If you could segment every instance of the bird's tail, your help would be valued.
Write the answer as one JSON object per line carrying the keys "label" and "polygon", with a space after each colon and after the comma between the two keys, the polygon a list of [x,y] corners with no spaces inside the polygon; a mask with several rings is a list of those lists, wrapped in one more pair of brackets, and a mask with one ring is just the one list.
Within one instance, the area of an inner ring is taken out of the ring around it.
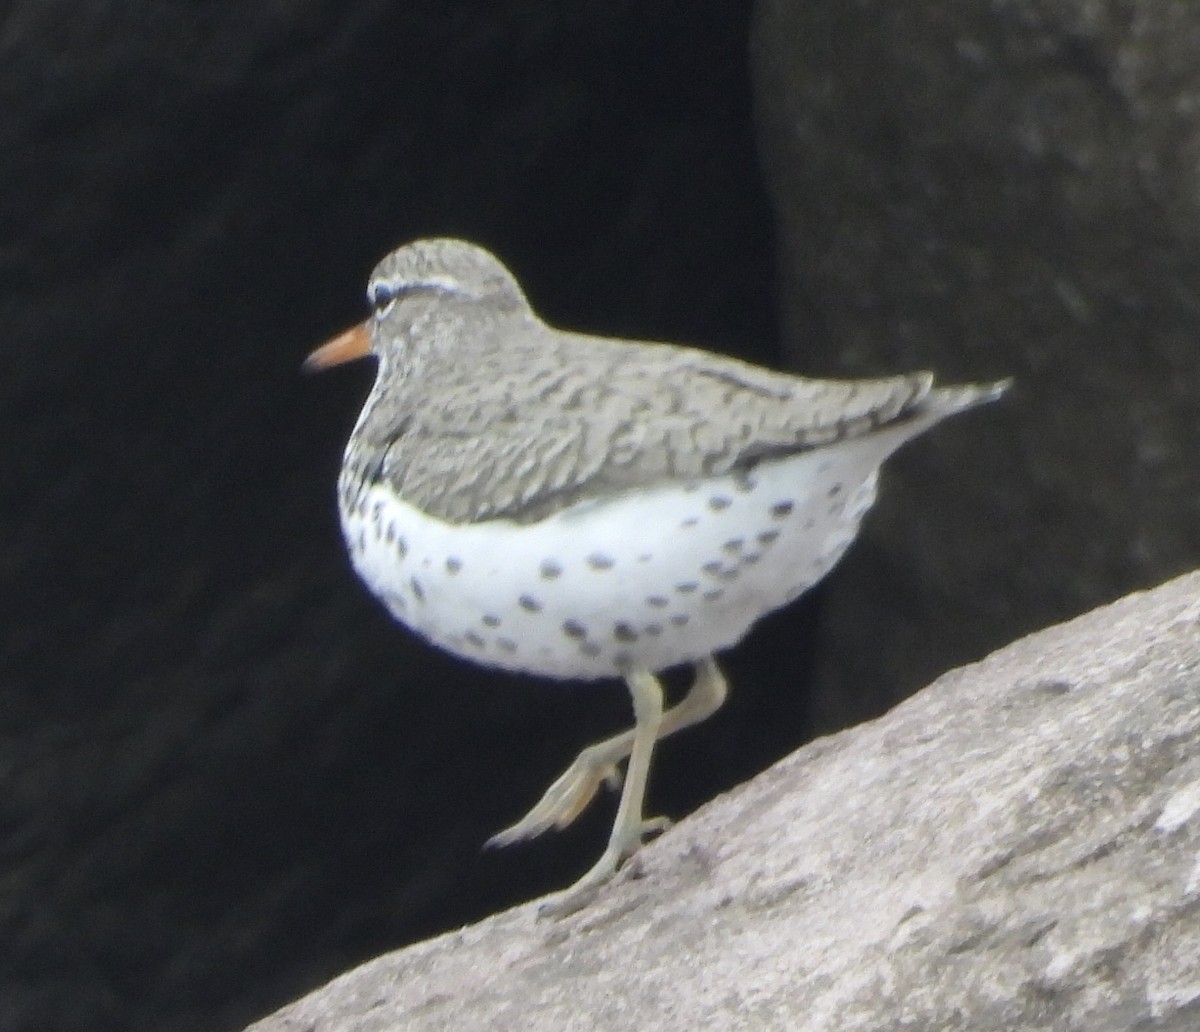
{"label": "bird's tail", "polygon": [[965,384],[934,388],[929,393],[922,407],[941,418],[999,399],[1013,383],[1012,377],[985,384]]}

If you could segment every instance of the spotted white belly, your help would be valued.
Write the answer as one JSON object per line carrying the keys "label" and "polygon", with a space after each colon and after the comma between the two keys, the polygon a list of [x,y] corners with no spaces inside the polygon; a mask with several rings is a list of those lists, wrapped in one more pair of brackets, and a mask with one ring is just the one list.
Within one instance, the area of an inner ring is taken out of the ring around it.
{"label": "spotted white belly", "polygon": [[760,464],[750,474],[707,479],[687,485],[633,492],[602,502],[582,502],[534,525],[499,520],[453,525],[417,510],[380,483],[357,495],[342,491],[342,527],[356,571],[396,618],[436,645],[483,664],[558,678],[591,679],[618,675],[634,666],[654,670],[705,656],[737,643],[756,619],[796,598],[825,574],[848,548],[874,498],[879,463],[908,435],[881,434]]}

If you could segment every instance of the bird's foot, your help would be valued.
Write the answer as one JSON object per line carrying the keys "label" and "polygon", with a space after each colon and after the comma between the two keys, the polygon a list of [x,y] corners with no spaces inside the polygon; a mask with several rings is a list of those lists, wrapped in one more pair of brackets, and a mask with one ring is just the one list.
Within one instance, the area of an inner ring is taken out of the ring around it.
{"label": "bird's foot", "polygon": [[573,822],[592,800],[603,783],[614,790],[621,786],[622,776],[609,744],[605,742],[584,749],[561,776],[553,782],[533,808],[517,823],[491,837],[484,845],[488,847],[505,846],[538,836],[552,827],[561,829]]}
{"label": "bird's foot", "polygon": [[622,863],[635,853],[649,836],[659,834],[671,827],[672,821],[666,817],[654,817],[640,820],[626,828],[615,828],[607,847],[597,862],[575,883],[540,905],[538,911],[539,917],[560,918],[577,912],[593,902],[599,889],[615,875]]}

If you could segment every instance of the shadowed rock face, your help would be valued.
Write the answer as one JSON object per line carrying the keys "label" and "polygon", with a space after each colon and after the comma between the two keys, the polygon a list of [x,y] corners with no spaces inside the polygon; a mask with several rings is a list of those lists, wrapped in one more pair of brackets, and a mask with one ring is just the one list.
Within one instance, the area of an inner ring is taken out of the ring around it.
{"label": "shadowed rock face", "polygon": [[[667,3],[435,5],[385,2],[167,5],[12,0],[0,18],[0,393],[5,438],[0,537],[6,615],[0,630],[0,1019],[3,1030],[232,1029],[357,960],[565,882],[594,855],[611,813],[561,843],[483,857],[479,844],[523,810],[582,743],[629,720],[622,688],[584,692],[493,677],[427,651],[392,623],[355,582],[337,530],[334,488],[340,449],[369,382],[368,368],[314,382],[298,375],[301,358],[323,337],[362,316],[365,275],[398,242],[434,232],[468,235],[503,252],[549,317],[584,328],[732,346],[774,347],[770,230],[750,132],[745,3]],[[739,769],[700,779],[662,774],[660,804],[678,814],[791,747],[805,730],[796,674],[779,663],[766,753],[709,745],[709,755],[736,754]],[[760,741],[750,703],[739,737]]]}
{"label": "shadowed rock face", "polygon": [[1200,886],[1200,574],[1193,574],[1012,644],[974,666],[954,670],[880,720],[812,744],[697,812],[638,856],[636,873],[619,878],[599,901],[570,919],[538,921],[533,904],[369,963],[252,1027],[252,1032],[361,1032],[397,1028],[421,1032],[519,1025],[530,1032],[576,1027],[615,1032],[632,1027],[652,1032],[761,1026],[821,1032],[990,1029],[1182,1032],[1196,1026],[1200,1004],[1195,977],[1200,950],[1195,914]]}
{"label": "shadowed rock face", "polygon": [[[1150,0],[1127,4],[1058,0],[1037,3],[760,0],[751,49],[762,154],[780,230],[780,299],[787,347],[819,370],[867,374],[921,362],[945,375],[1014,375],[1017,386],[992,420],[943,434],[904,457],[871,544],[851,557],[827,599],[818,705],[822,721],[838,726],[920,684],[948,658],[978,656],[980,646],[1063,617],[1200,563],[1196,500],[1200,489],[1200,195],[1194,186],[1200,115],[1193,100],[1200,88],[1200,7]],[[889,555],[895,577],[879,576],[879,556]]]}

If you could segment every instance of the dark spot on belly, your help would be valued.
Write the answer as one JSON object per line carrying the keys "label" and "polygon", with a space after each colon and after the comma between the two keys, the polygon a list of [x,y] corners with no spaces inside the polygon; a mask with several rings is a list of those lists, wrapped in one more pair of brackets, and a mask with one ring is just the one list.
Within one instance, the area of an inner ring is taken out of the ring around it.
{"label": "dark spot on belly", "polygon": [[487,614],[482,617],[482,623],[486,626],[493,628],[500,626],[501,621],[499,617],[493,614]]}
{"label": "dark spot on belly", "polygon": [[647,605],[657,608],[665,608],[669,603],[669,599],[663,596],[658,595],[654,595],[646,598]]}
{"label": "dark spot on belly", "polygon": [[518,602],[520,607],[531,613],[536,613],[541,612],[543,606],[541,602],[526,593],[519,597]]}
{"label": "dark spot on belly", "polygon": [[615,564],[615,560],[611,557],[607,555],[599,553],[593,553],[587,557],[586,561],[588,566],[594,570],[599,571],[605,571],[611,569]]}
{"label": "dark spot on belly", "polygon": [[550,559],[542,560],[539,571],[542,579],[547,580],[552,580],[558,578],[563,572],[560,564],[554,560]]}
{"label": "dark spot on belly", "polygon": [[785,519],[791,514],[794,508],[794,501],[787,500],[775,504],[771,506],[770,511],[771,516],[776,519]]}
{"label": "dark spot on belly", "polygon": [[744,549],[744,539],[740,538],[735,538],[725,542],[721,547],[722,551],[731,556],[737,556]]}
{"label": "dark spot on belly", "polygon": [[462,568],[463,564],[460,559],[453,557],[448,557],[445,561],[445,566],[448,573],[452,575],[458,573]]}
{"label": "dark spot on belly", "polygon": [[410,578],[410,584],[413,594],[417,600],[423,602],[425,599],[425,595],[423,587],[416,577]]}
{"label": "dark spot on belly", "polygon": [[637,633],[628,623],[623,622],[619,622],[614,625],[614,637],[617,641],[629,643],[636,641],[639,637]]}
{"label": "dark spot on belly", "polygon": [[704,601],[712,602],[721,598],[723,594],[723,589],[713,589],[703,593],[701,597],[702,597]]}
{"label": "dark spot on belly", "polygon": [[602,650],[599,645],[592,642],[585,642],[580,645],[580,651],[583,655],[594,658],[600,655]]}
{"label": "dark spot on belly", "polygon": [[756,539],[760,545],[767,547],[776,541],[780,535],[780,531],[776,529],[771,529],[758,534]]}
{"label": "dark spot on belly", "polygon": [[586,638],[587,634],[587,628],[580,622],[573,619],[569,619],[562,624],[562,630],[567,637],[578,640]]}
{"label": "dark spot on belly", "polygon": [[732,500],[727,497],[718,495],[710,498],[708,504],[709,508],[715,512],[721,511],[727,508],[732,504]]}
{"label": "dark spot on belly", "polygon": [[474,631],[468,630],[464,635],[464,639],[470,644],[478,648],[482,648],[486,645],[484,639]]}
{"label": "dark spot on belly", "polygon": [[689,614],[675,614],[670,617],[670,621],[674,626],[681,627],[687,624],[689,620]]}
{"label": "dark spot on belly", "polygon": [[675,589],[678,593],[685,594],[693,593],[698,590],[699,586],[698,582],[684,582],[676,585]]}

